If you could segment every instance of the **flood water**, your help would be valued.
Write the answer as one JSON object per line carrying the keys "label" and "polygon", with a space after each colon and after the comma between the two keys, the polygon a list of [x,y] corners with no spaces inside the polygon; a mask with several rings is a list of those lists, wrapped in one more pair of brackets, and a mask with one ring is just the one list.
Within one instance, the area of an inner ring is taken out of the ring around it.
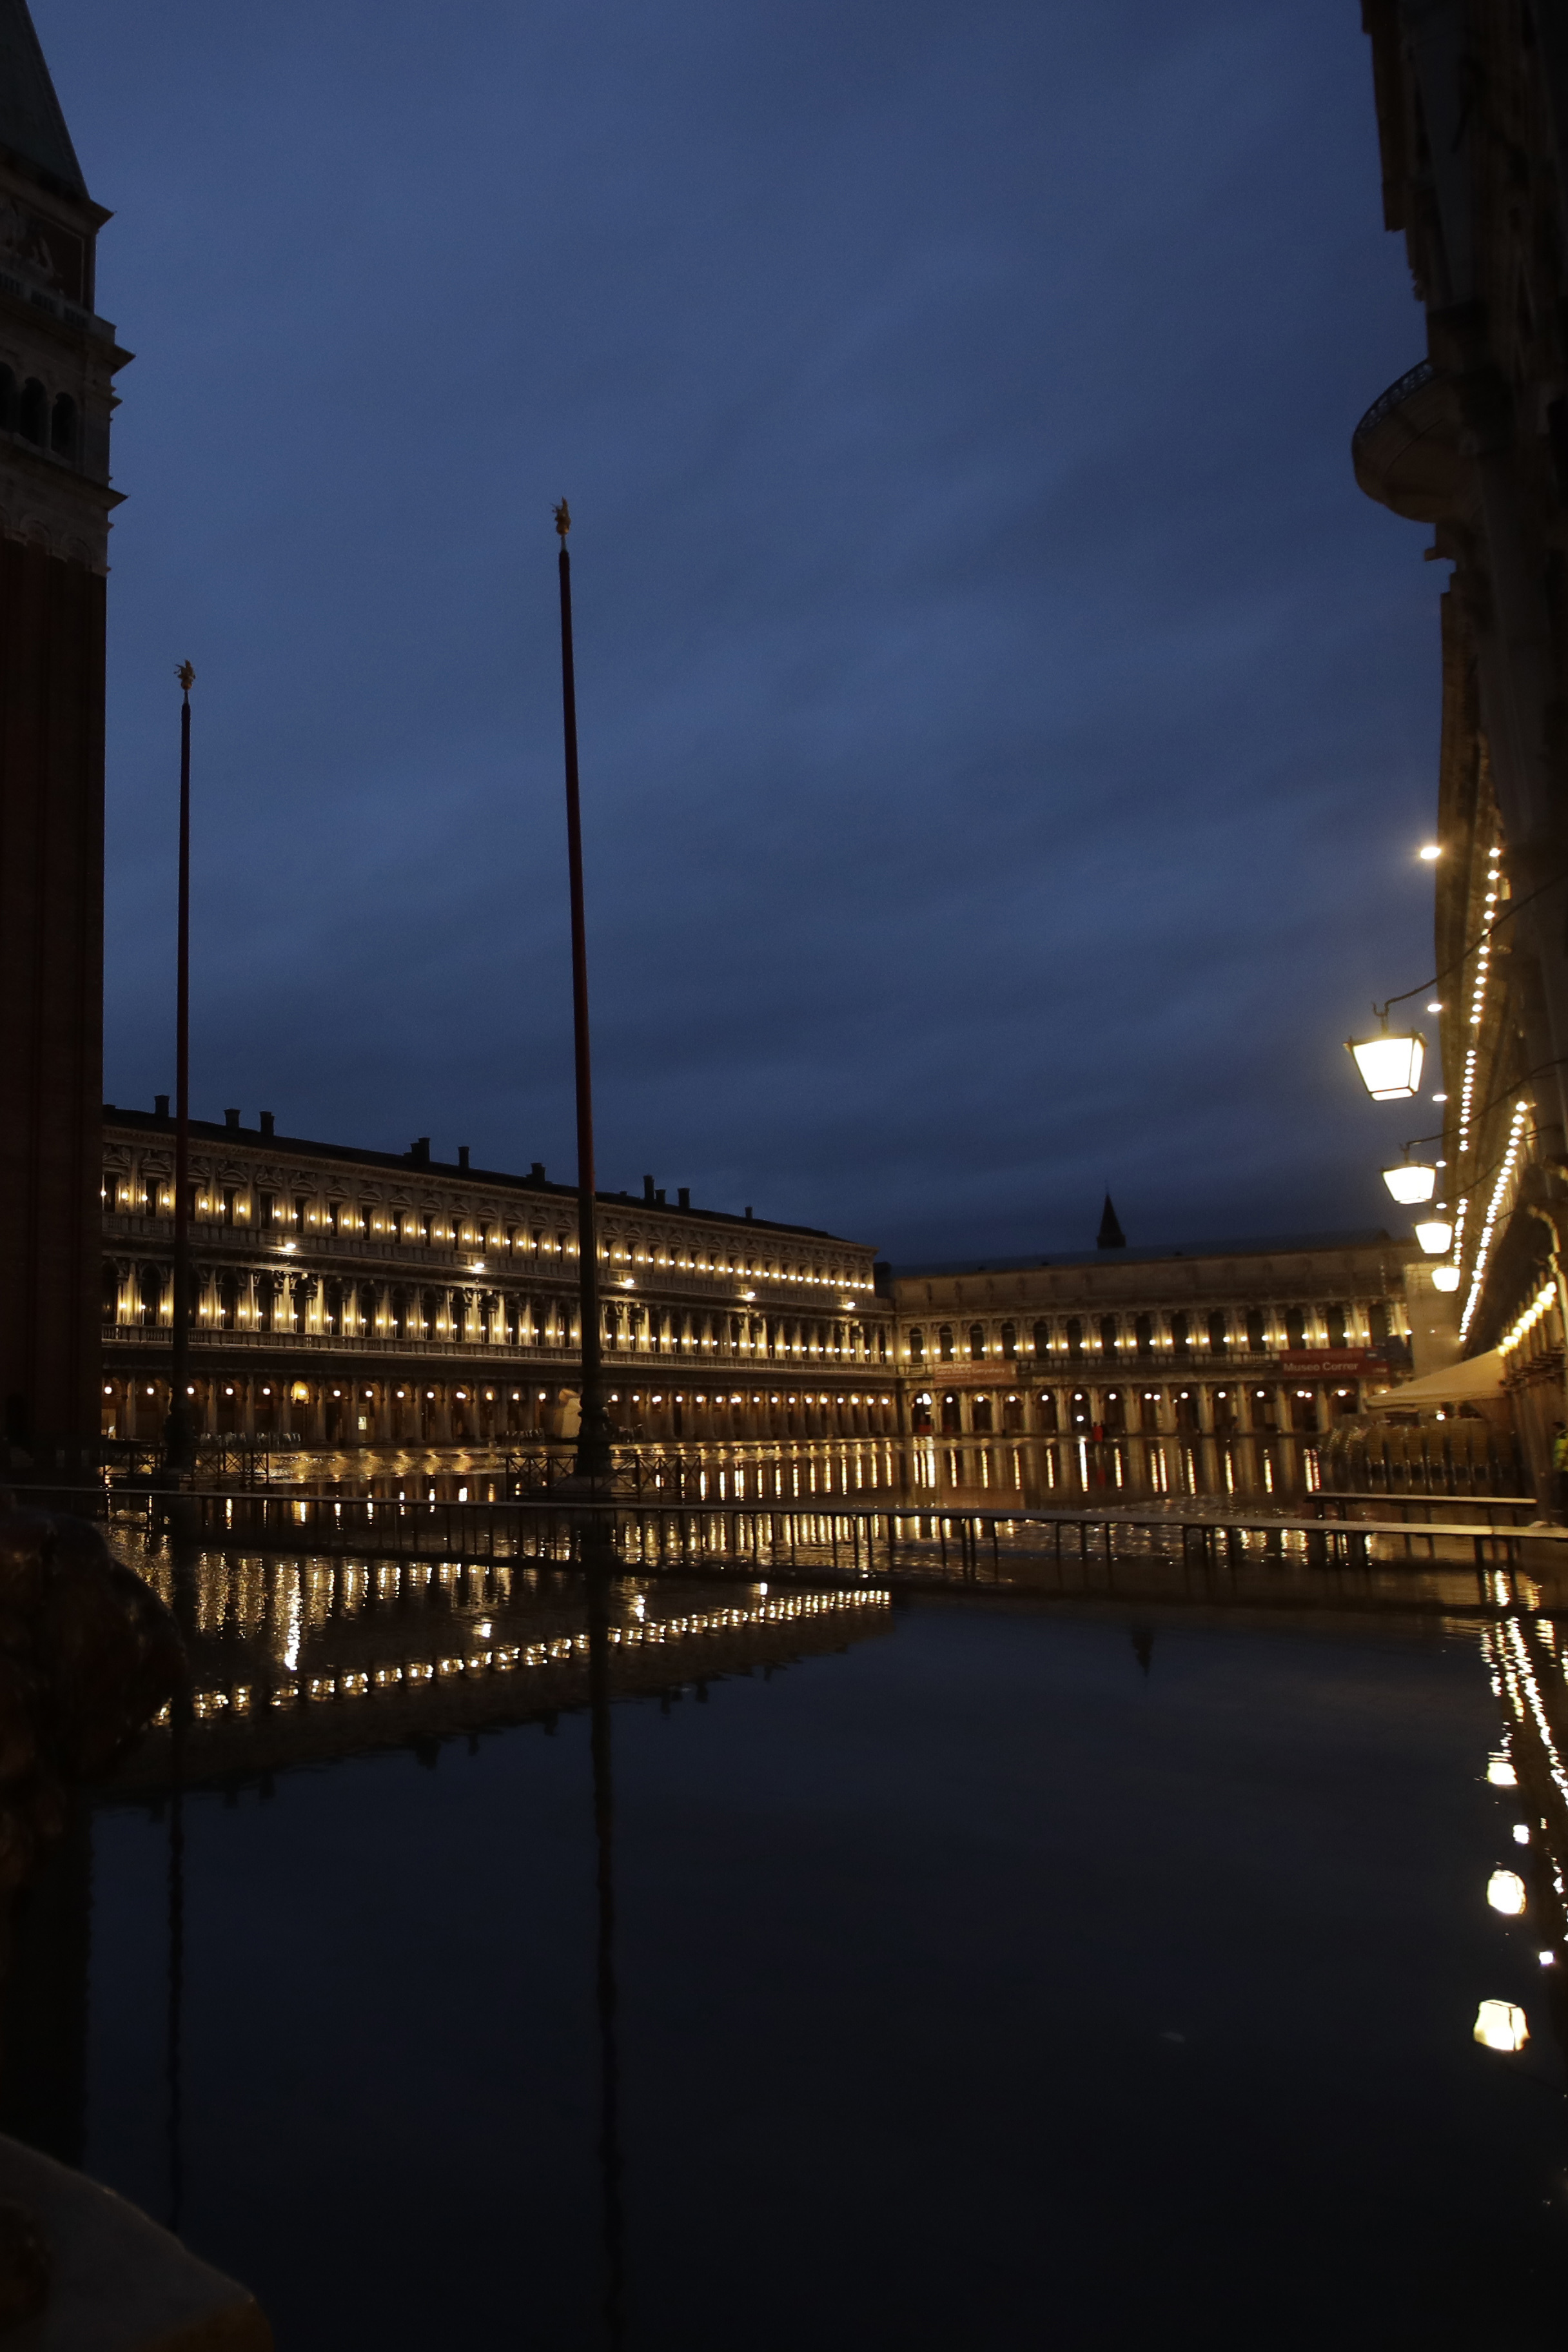
{"label": "flood water", "polygon": [[[209,1555],[194,1563],[185,1597],[198,1701],[188,1726],[155,1732],[58,1864],[25,1938],[10,2000],[11,2116],[135,2200],[257,2291],[284,2352],[357,2346],[791,2347],[1448,2347],[1509,2352],[1561,2345],[1568,2280],[1568,2152],[1558,2026],[1568,1979],[1563,1895],[1565,1685],[1551,1597],[1526,1577],[1384,1580],[1363,1604],[1302,1573],[1239,1606],[1191,1570],[1163,1600],[620,1578],[610,1591],[609,1748],[596,1822],[584,1584],[574,1572]],[[1517,2051],[1477,2043],[1482,2002],[1505,2022]]]}
{"label": "flood water", "polygon": [[[1288,1503],[1320,1487],[1320,1440],[1284,1433],[1268,1436],[1130,1436],[1099,1442],[1031,1438],[779,1441],[728,1444],[676,1444],[616,1449],[620,1483],[627,1492],[677,1491],[692,1499],[785,1503],[833,1496],[867,1502],[886,1496],[928,1506],[939,1498],[1025,1507],[1159,1497]],[[364,1448],[350,1452],[213,1454],[215,1484],[225,1468],[237,1485],[249,1475],[310,1490],[410,1499],[426,1492],[448,1501],[467,1488],[476,1499],[497,1499],[570,1474],[575,1459],[571,1445],[531,1446],[424,1449]]]}
{"label": "flood water", "polygon": [[[1371,1438],[1362,1423],[1342,1423],[1336,1433],[1119,1435],[1100,1440],[1013,1435],[655,1444],[616,1448],[617,1486],[625,1493],[729,1503],[796,1504],[831,1496],[863,1504],[959,1502],[974,1507],[1068,1508],[1156,1501],[1173,1507],[1290,1509],[1327,1484],[1387,1494],[1514,1495],[1524,1475],[1514,1454],[1492,1443],[1486,1424],[1455,1422],[1418,1431],[1385,1431]],[[391,1499],[492,1500],[548,1486],[574,1469],[574,1448],[519,1443],[502,1446],[272,1454],[264,1450],[214,1451],[205,1460],[213,1485],[238,1487],[273,1483],[306,1491]]]}

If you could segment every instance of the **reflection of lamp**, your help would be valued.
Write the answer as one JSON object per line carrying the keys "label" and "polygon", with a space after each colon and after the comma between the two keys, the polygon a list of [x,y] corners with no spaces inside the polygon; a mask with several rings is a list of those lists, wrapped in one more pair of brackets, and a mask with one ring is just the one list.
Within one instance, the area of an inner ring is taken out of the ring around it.
{"label": "reflection of lamp", "polygon": [[1369,1094],[1376,1100],[1408,1099],[1419,1089],[1426,1042],[1417,1032],[1388,1034],[1385,1028],[1378,1036],[1362,1041],[1345,1041]]}
{"label": "reflection of lamp", "polygon": [[1523,1881],[1517,1873],[1500,1868],[1491,1874],[1487,1889],[1487,1900],[1491,1908],[1506,1916],[1516,1916],[1523,1913],[1526,1906],[1526,1888]]}
{"label": "reflection of lamp", "polygon": [[1415,1227],[1415,1237],[1426,1254],[1432,1256],[1444,1255],[1451,1245],[1453,1231],[1451,1221],[1441,1216],[1417,1222]]}
{"label": "reflection of lamp", "polygon": [[1452,1293],[1458,1289],[1460,1278],[1460,1271],[1458,1267],[1450,1264],[1435,1266],[1431,1270],[1431,1280],[1435,1288],[1440,1292]]}
{"label": "reflection of lamp", "polygon": [[1394,1200],[1404,1206],[1430,1201],[1435,1194],[1436,1169],[1429,1164],[1404,1162],[1397,1166],[1383,1171],[1383,1179]]}
{"label": "reflection of lamp", "polygon": [[1473,2032],[1476,2042],[1489,2049],[1506,2053],[1517,2053],[1530,2037],[1525,2012],[1516,2005],[1499,2000],[1484,2000],[1479,2004]]}

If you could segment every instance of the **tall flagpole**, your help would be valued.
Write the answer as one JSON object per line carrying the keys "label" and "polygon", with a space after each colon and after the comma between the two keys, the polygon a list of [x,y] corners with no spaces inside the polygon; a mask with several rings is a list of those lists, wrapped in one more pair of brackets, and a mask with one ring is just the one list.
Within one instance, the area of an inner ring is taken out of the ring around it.
{"label": "tall flagpole", "polygon": [[191,690],[195,674],[187,661],[176,672],[182,689],[177,929],[176,1072],[171,1397],[164,1434],[165,1467],[182,1474],[195,1467],[195,1434],[189,1398],[189,1271],[188,1131],[190,793]]}
{"label": "tall flagpole", "polygon": [[596,1235],[596,1212],[589,1019],[573,640],[570,561],[566,542],[572,519],[564,498],[553,509],[558,536],[566,804],[570,888],[578,1188],[581,1412],[576,1460],[577,1476],[598,1481],[608,1477],[611,1467],[610,1434],[605,1399]]}

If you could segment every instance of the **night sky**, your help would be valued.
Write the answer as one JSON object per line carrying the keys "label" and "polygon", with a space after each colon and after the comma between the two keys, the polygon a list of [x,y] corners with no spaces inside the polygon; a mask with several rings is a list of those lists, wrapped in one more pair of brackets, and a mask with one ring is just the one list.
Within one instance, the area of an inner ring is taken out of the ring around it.
{"label": "night sky", "polygon": [[904,1261],[1089,1246],[1107,1183],[1135,1244],[1402,1222],[1375,1171],[1436,1113],[1367,1103],[1341,1043],[1381,998],[1431,972],[1430,874],[1413,856],[1434,819],[1441,566],[1353,485],[1347,444],[1357,415],[1425,347],[1399,240],[1383,230],[1370,59],[1354,0],[1100,0],[1094,8],[1017,0],[274,0],[263,10],[153,0],[33,0],[89,187],[117,215],[100,241],[100,307],[138,357],[120,378],[110,598],[106,1097],[143,1108],[172,1085],[177,660],[197,668],[193,1108],[273,1109],[282,1132],[400,1150],[426,1132],[436,1157],[574,1173],[552,500],[571,497],[602,1186],[690,1185],[697,1203],[831,1226]]}

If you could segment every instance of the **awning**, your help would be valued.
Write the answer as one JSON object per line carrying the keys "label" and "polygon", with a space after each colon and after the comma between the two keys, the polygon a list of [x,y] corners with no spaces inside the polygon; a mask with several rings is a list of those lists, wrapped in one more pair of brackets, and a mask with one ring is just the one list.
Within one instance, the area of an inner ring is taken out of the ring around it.
{"label": "awning", "polygon": [[1373,1412],[1415,1409],[1499,1396],[1502,1390],[1503,1363],[1500,1350],[1495,1349],[1365,1399],[1366,1409]]}

